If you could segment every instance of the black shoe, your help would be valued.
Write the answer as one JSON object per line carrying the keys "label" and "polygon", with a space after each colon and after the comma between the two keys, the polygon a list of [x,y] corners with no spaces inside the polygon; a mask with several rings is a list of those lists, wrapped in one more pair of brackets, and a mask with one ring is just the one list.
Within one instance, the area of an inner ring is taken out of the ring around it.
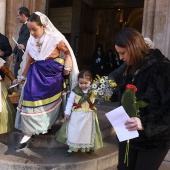
{"label": "black shoe", "polygon": [[73,153],[74,152],[70,152],[66,151],[64,155],[66,157],[70,157]]}
{"label": "black shoe", "polygon": [[90,154],[94,153],[94,150],[91,150],[86,153]]}
{"label": "black shoe", "polygon": [[32,136],[29,140],[21,144],[19,144],[16,148],[15,146],[15,150],[17,150],[25,148],[29,143],[33,143],[34,142],[34,138]]}

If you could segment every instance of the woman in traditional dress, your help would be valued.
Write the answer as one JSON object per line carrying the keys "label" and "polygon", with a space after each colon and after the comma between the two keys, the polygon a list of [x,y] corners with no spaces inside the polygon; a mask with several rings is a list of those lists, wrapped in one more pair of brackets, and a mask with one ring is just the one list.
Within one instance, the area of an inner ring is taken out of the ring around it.
{"label": "woman in traditional dress", "polygon": [[[15,116],[16,111],[13,105],[8,97],[8,93],[7,88],[2,79],[0,74],[0,134],[2,134],[7,133],[13,130],[14,126]],[[15,79],[13,75],[6,65],[5,66],[5,62],[1,57],[0,60],[0,69],[12,82]]]}
{"label": "woman in traditional dress", "polygon": [[48,17],[40,12],[35,12],[29,17],[27,24],[31,34],[27,44],[26,51],[23,57],[23,61],[21,69],[22,74],[19,79],[21,83],[25,79],[25,84],[22,91],[20,101],[17,110],[17,114],[16,118],[15,127],[23,132],[24,136],[21,141],[19,145],[16,149],[21,149],[27,146],[27,144],[33,141],[32,135],[43,133],[42,134],[49,132],[48,131],[57,119],[60,111],[62,100],[66,86],[66,82],[65,75],[70,77],[71,88],[75,86],[77,82],[76,79],[78,73],[78,69],[75,57],[71,48],[68,42],[65,38],[54,26],[48,18]]}

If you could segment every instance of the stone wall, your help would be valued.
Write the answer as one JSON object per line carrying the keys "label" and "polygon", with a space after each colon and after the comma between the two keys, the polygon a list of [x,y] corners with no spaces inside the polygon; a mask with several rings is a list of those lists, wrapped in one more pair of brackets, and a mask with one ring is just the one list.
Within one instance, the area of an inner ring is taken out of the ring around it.
{"label": "stone wall", "polygon": [[148,37],[152,39],[155,45],[155,47],[161,50],[163,54],[169,58],[170,58],[169,51],[170,53],[170,47],[169,49],[170,43],[170,20],[170,1],[168,0],[145,0],[144,9],[143,21],[143,25],[142,32],[144,37]]}
{"label": "stone wall", "polygon": [[1,21],[0,24],[0,32],[3,34],[5,34],[5,28],[6,14],[6,0],[0,0],[0,7],[1,11],[0,20]]}

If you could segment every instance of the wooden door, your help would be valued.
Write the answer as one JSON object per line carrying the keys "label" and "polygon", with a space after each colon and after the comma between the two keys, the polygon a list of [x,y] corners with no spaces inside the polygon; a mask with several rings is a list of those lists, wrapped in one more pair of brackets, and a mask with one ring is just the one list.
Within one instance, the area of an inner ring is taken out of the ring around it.
{"label": "wooden door", "polygon": [[94,51],[95,41],[96,28],[95,27],[95,12],[92,7],[91,7],[87,4],[85,2],[81,1],[81,9],[80,26],[80,33],[78,39],[78,50],[77,55],[78,53],[77,59],[79,67],[80,70],[85,69],[90,69],[91,59],[92,56]]}

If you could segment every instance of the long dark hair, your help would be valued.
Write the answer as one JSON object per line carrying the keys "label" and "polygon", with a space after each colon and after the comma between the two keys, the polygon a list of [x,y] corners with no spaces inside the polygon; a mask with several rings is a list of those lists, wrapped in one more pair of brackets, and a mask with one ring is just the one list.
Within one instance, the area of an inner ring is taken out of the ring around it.
{"label": "long dark hair", "polygon": [[128,27],[119,32],[119,33],[116,37],[114,43],[116,45],[123,48],[127,48],[128,51],[130,55],[130,65],[135,68],[140,64],[144,57],[149,51],[149,49],[145,42],[143,37],[140,32],[132,28],[128,28]]}

